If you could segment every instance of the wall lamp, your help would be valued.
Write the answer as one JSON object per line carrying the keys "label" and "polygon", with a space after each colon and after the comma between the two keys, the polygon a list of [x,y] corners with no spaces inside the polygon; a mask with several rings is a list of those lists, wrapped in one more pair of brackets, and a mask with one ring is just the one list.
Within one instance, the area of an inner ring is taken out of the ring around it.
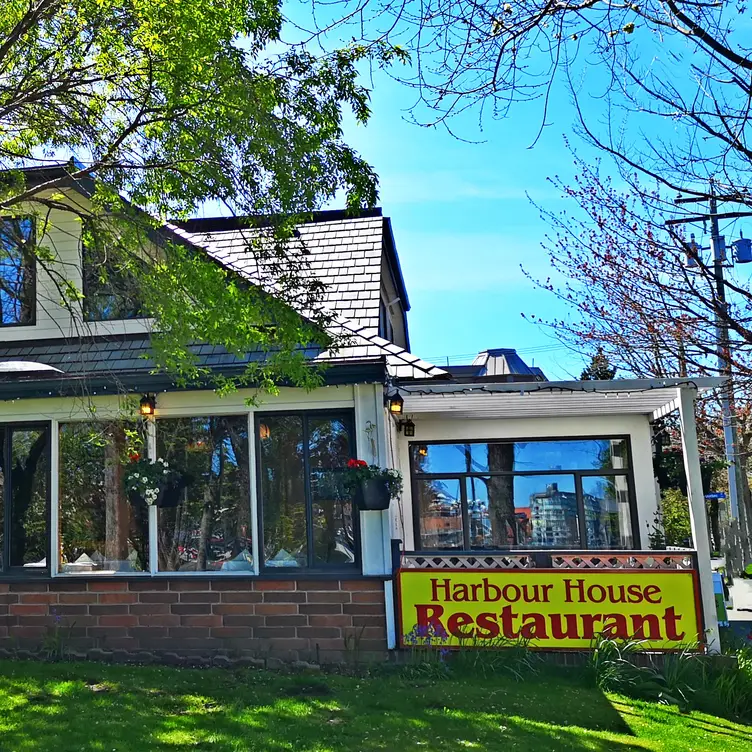
{"label": "wall lamp", "polygon": [[404,406],[404,400],[396,389],[395,391],[388,395],[386,400],[389,413],[394,416],[398,416],[402,415]]}
{"label": "wall lamp", "polygon": [[409,419],[398,422],[397,426],[399,431],[403,432],[405,437],[415,437],[415,425],[413,421]]}
{"label": "wall lamp", "polygon": [[156,402],[156,396],[153,394],[144,394],[141,398],[139,405],[140,414],[145,417],[153,416],[155,412]]}

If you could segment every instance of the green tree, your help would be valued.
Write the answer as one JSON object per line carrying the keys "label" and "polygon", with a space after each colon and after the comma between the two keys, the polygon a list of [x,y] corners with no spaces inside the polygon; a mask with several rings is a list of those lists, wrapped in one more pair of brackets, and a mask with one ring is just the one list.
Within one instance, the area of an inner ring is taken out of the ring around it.
{"label": "green tree", "polygon": [[[0,209],[5,217],[34,215],[43,231],[60,210],[85,223],[84,240],[104,242],[112,259],[143,283],[146,307],[155,320],[157,361],[184,381],[208,376],[197,368],[187,344],[197,340],[218,344],[237,354],[260,348],[269,356],[236,380],[270,389],[282,379],[304,386],[316,385],[317,376],[297,350],[301,342],[327,347],[336,344],[324,330],[330,320],[320,306],[322,286],[306,273],[304,252],[290,253],[287,246],[296,221],[342,191],[350,208],[374,204],[377,180],[371,168],[342,140],[342,116],[348,107],[362,124],[369,116],[368,91],[357,82],[357,63],[368,56],[386,64],[400,52],[383,45],[367,49],[353,45],[318,57],[280,44],[282,17],[279,0],[5,0],[0,18],[0,169],[6,171],[0,187]],[[251,287],[173,236],[155,233],[166,217],[186,217],[208,201],[235,215],[273,215],[277,220],[248,239],[249,250],[260,262],[257,282]],[[54,276],[63,302],[74,310],[82,294],[55,264],[55,248],[36,246],[36,262]],[[67,170],[32,174],[21,168],[45,166],[69,159]],[[74,184],[92,197],[88,202],[63,191]],[[290,312],[290,306],[306,313],[305,319]]]}
{"label": "green tree", "polygon": [[580,376],[580,380],[612,380],[615,376],[617,371],[616,367],[612,366],[608,356],[604,353],[602,348],[599,347],[596,352],[592,357],[590,362],[582,372]]}

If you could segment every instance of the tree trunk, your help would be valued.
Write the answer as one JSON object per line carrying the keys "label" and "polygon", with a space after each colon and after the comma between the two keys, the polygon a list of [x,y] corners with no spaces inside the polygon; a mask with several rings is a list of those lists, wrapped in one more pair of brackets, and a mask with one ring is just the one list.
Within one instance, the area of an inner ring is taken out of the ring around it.
{"label": "tree trunk", "polygon": [[128,557],[128,536],[130,525],[130,510],[125,497],[124,481],[123,477],[124,469],[121,461],[125,448],[125,434],[122,426],[113,425],[108,432],[108,441],[105,448],[104,496],[105,502],[105,547],[104,556],[107,562],[118,561],[125,561]]}
{"label": "tree trunk", "polygon": [[[514,503],[513,476],[492,476],[486,479],[493,546],[504,547],[508,545],[519,545],[519,537],[516,523]],[[488,447],[488,462],[489,470],[493,472],[512,472],[514,464],[514,445],[510,443],[490,443]]]}

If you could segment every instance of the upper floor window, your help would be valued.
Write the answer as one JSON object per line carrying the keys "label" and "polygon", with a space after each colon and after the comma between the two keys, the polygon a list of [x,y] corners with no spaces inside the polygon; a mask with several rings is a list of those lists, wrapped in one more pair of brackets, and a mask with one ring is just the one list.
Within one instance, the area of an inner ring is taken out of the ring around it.
{"label": "upper floor window", "polygon": [[110,252],[100,240],[90,237],[87,242],[82,242],[83,287],[84,301],[83,306],[84,316],[87,321],[103,321],[138,318],[144,316],[142,295],[135,276],[125,260]]}
{"label": "upper floor window", "polygon": [[394,331],[388,307],[382,298],[379,305],[379,330],[378,335],[392,342]]}
{"label": "upper floor window", "polygon": [[32,218],[2,218],[0,222],[0,326],[29,325],[34,324],[35,314],[35,262],[32,248],[34,225]]}
{"label": "upper floor window", "polygon": [[541,440],[427,444],[411,445],[412,486],[417,521],[416,549],[503,549],[507,548],[632,549],[635,539],[631,473],[627,438]]}

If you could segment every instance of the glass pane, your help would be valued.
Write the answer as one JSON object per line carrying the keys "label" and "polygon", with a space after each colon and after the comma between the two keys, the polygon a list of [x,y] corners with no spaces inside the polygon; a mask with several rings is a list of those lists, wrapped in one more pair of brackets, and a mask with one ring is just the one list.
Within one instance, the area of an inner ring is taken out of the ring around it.
{"label": "glass pane", "polygon": [[48,435],[45,429],[11,430],[11,460],[10,473],[11,489],[9,559],[9,566],[31,568],[47,566],[47,476],[48,470],[47,449]]}
{"label": "glass pane", "polygon": [[109,574],[117,572],[138,572],[148,570],[148,510],[145,504],[130,503],[124,486],[124,473],[128,458],[128,451],[143,451],[143,436],[138,435],[135,424],[86,422],[61,424],[59,435],[59,520],[60,550],[59,571],[66,574]]}
{"label": "glass pane", "polygon": [[5,449],[6,431],[0,428],[0,571],[4,568],[5,564],[4,548],[5,512]]}
{"label": "glass pane", "polygon": [[303,434],[303,419],[299,415],[264,416],[259,424],[259,447],[261,471],[261,500],[263,513],[264,564],[270,567],[307,567],[307,534]]}
{"label": "glass pane", "polygon": [[346,423],[342,419],[321,417],[308,419],[310,481],[312,504],[313,566],[355,564],[355,535],[352,502],[343,487],[342,474],[351,455],[351,441]]}
{"label": "glass pane", "polygon": [[211,571],[222,573],[253,570],[249,489],[250,481],[247,424],[247,416],[223,416],[157,420],[157,441],[158,457],[163,459],[179,474],[180,483],[164,492],[158,511],[159,571]]}
{"label": "glass pane", "polygon": [[565,475],[549,476],[518,476],[481,476],[465,478],[467,498],[471,548],[580,547],[576,496],[574,476]]}
{"label": "glass pane", "polygon": [[34,308],[34,261],[30,249],[33,239],[33,223],[30,218],[0,219],[0,325],[29,324],[33,322]]}
{"label": "glass pane", "polygon": [[629,498],[628,481],[625,476],[603,476],[601,477],[583,477],[582,481],[588,546],[592,548],[619,549],[632,549],[634,544],[633,539],[631,513]]}
{"label": "glass pane", "polygon": [[420,548],[425,549],[464,549],[463,524],[460,490],[460,481],[456,479],[449,480],[416,480],[418,505],[420,520]]}
{"label": "glass pane", "polygon": [[584,440],[498,442],[490,443],[444,444],[416,445],[412,447],[413,470],[419,473],[442,473],[536,471],[621,469],[627,468],[627,442],[623,439],[582,439]]}

